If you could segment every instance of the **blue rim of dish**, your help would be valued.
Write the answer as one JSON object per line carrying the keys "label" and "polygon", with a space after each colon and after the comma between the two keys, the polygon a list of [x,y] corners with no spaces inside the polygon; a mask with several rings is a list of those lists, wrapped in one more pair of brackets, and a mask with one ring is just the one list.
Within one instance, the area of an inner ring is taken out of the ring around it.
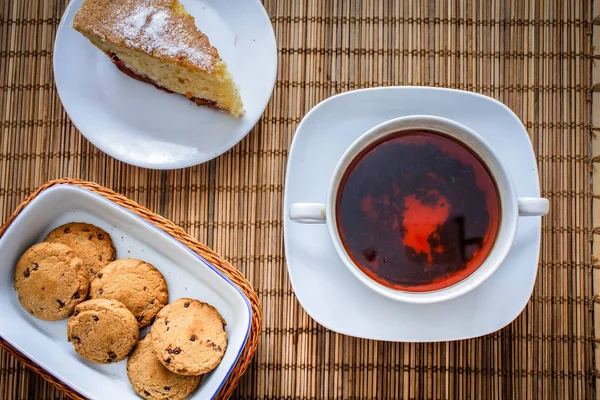
{"label": "blue rim of dish", "polygon": [[[107,202],[119,208],[152,228],[176,243],[178,245],[186,250],[217,274],[237,291],[243,299],[247,307],[249,316],[245,334],[242,344],[235,358],[215,392],[211,395],[211,400],[215,398],[222,388],[239,360],[242,353],[247,343],[252,322],[253,314],[251,306],[248,299],[239,287],[213,265],[206,260],[201,256],[163,230],[150,223],[131,211],[123,207],[88,189],[67,183],[63,183],[51,187],[41,192],[38,196],[60,187],[65,186],[87,192],[103,201]],[[19,220],[20,213],[11,224],[12,225]],[[22,349],[18,348],[18,350],[29,357]],[[33,202],[40,197],[35,197],[32,201]],[[4,234],[11,228],[9,227]],[[25,206],[21,212],[26,208]]]}

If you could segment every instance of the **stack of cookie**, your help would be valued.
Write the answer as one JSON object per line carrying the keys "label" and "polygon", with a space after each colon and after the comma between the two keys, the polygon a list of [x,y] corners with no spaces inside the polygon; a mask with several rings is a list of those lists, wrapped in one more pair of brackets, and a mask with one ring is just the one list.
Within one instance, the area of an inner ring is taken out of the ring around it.
{"label": "stack of cookie", "polygon": [[[128,377],[135,391],[145,399],[182,399],[190,395],[198,386],[202,375],[215,369],[223,358],[227,345],[226,323],[217,310],[208,304],[185,297],[168,304],[169,297],[167,283],[161,272],[149,263],[134,259],[118,259],[110,235],[100,228],[84,223],[69,223],[53,230],[44,241],[31,247],[21,256],[15,268],[14,286],[21,304],[31,315],[44,320],[60,320],[70,316],[67,326],[67,336],[78,354],[89,361],[104,364],[118,362],[130,356],[127,363]],[[150,332],[139,343],[140,329],[151,326]]]}

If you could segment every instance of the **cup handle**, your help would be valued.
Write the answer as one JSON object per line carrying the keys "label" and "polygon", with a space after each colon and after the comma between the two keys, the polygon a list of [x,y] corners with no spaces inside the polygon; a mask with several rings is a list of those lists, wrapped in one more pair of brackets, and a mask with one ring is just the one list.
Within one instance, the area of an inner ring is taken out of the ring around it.
{"label": "cup handle", "polygon": [[321,203],[295,203],[291,205],[289,212],[289,218],[296,222],[308,224],[325,223],[326,219],[325,212],[325,204]]}
{"label": "cup handle", "polygon": [[521,197],[517,199],[519,212],[519,216],[543,216],[548,214],[549,208],[549,204],[548,200],[544,198],[539,198]]}

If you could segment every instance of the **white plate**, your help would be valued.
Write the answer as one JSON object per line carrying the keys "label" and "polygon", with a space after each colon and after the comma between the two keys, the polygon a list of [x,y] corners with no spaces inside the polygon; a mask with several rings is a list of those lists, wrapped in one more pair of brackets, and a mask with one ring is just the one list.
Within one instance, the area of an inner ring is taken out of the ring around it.
{"label": "white plate", "polygon": [[197,26],[207,35],[228,67],[240,89],[246,113],[244,117],[236,119],[224,113],[204,107],[199,107],[180,95],[163,92],[150,85],[128,77],[117,69],[108,57],[72,28],[72,19],[84,0],[73,0],[65,11],[57,33],[54,50],[54,75],[59,96],[70,118],[85,137],[102,151],[120,160],[137,166],[160,169],[181,168],[205,162],[225,152],[245,137],[261,116],[270,98],[276,77],[277,63],[277,51],[273,28],[264,8],[258,0],[181,0],[187,11],[195,18]]}
{"label": "white plate", "polygon": [[149,262],[162,272],[168,283],[170,301],[183,297],[196,298],[214,305],[227,322],[228,346],[223,359],[219,366],[203,378],[192,399],[206,399],[214,397],[229,375],[247,341],[252,315],[248,301],[239,289],[213,266],[169,235],[130,212],[100,196],[84,189],[67,185],[60,185],[46,190],[29,203],[13,222],[0,240],[0,257],[3,261],[0,274],[0,336],[32,360],[85,397],[100,399],[138,399],[129,383],[126,371],[126,360],[110,365],[102,365],[89,362],[78,356],[66,336],[66,320],[50,322],[37,319],[27,313],[20,305],[13,287],[13,268],[21,254],[30,246],[40,241],[54,228],[68,222],[77,221],[92,223],[110,233],[117,251],[117,258],[138,258]]}
{"label": "white plate", "polygon": [[527,303],[535,282],[540,247],[541,221],[539,217],[520,218],[515,242],[505,261],[489,279],[470,293],[446,302],[434,304],[409,304],[395,301],[373,292],[355,278],[338,257],[329,238],[326,225],[304,225],[289,221],[288,214],[290,205],[295,202],[325,202],[329,180],[341,155],[354,140],[369,129],[392,118],[418,114],[434,115],[452,119],[467,126],[483,136],[499,153],[500,158],[512,175],[518,196],[540,196],[536,161],[528,135],[520,120],[503,104],[488,97],[468,92],[447,89],[416,87],[391,87],[360,90],[337,95],[322,102],[308,113],[297,128],[289,155],[285,188],[284,213],[285,248],[290,279],[297,298],[309,315],[325,327],[344,334],[371,339],[414,342],[444,341],[470,338],[490,333],[502,328],[517,317]]}

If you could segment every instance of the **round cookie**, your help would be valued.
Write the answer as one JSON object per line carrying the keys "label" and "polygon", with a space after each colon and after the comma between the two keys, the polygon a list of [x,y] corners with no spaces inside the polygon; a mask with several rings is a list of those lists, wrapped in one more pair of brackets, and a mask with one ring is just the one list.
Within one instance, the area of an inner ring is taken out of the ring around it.
{"label": "round cookie", "polygon": [[187,398],[197,387],[201,379],[201,376],[185,376],[176,374],[166,369],[156,356],[152,348],[150,335],[147,335],[143,340],[139,342],[127,362],[127,374],[134,390],[142,397],[146,399],[168,399],[175,400]]}
{"label": "round cookie", "polygon": [[40,243],[28,248],[17,262],[14,273],[14,288],[17,292],[20,303],[29,313],[38,318],[45,320],[58,320],[68,317],[73,311],[76,305],[83,301],[87,296],[89,284],[89,278],[81,260],[72,249],[62,244],[50,243]]}
{"label": "round cookie", "polygon": [[88,272],[90,280],[106,265],[114,260],[116,256],[116,252],[109,234],[103,230],[93,225],[79,222],[73,222],[58,227],[49,233],[44,240],[45,242],[56,243],[61,243],[71,247],[82,260]]}
{"label": "round cookie", "polygon": [[96,274],[96,278],[92,280],[90,287],[90,297],[114,299],[120,301],[133,313],[141,327],[149,326],[156,315],[168,302],[168,290],[165,278],[157,269],[150,264],[140,260],[132,259],[119,259],[106,266]]}
{"label": "round cookie", "polygon": [[200,375],[211,371],[219,364],[225,352],[227,345],[227,334],[223,327],[227,324],[217,310],[211,305],[190,298],[181,298],[166,306],[159,312],[151,329],[152,346],[161,363],[172,372],[183,375]]}
{"label": "round cookie", "polygon": [[83,302],[77,306],[67,325],[67,336],[69,341],[73,343],[76,352],[84,358],[97,363],[106,364],[120,361],[127,357],[139,339],[139,331],[137,321],[131,312],[121,303],[115,300],[107,299],[94,299]]}

